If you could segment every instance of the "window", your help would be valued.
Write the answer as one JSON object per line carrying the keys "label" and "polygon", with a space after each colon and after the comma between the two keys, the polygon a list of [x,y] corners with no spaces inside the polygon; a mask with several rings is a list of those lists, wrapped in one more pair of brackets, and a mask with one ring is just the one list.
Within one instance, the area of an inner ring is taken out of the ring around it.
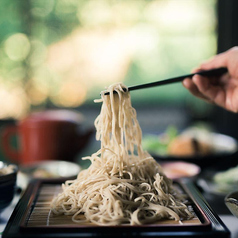
{"label": "window", "polygon": [[[216,23],[216,0],[150,0],[130,0],[126,1],[92,0],[27,0],[23,1],[0,1],[0,61],[0,97],[1,103],[0,118],[9,117],[20,118],[31,110],[52,107],[77,108],[84,104],[91,105],[95,97],[99,96],[100,91],[112,83],[122,81],[128,86],[142,83],[151,82],[188,73],[202,61],[210,57],[216,53],[217,45]],[[171,85],[155,89],[144,90],[133,94],[133,100],[138,103],[151,104],[156,101],[170,103],[183,103],[188,94],[181,85]]]}

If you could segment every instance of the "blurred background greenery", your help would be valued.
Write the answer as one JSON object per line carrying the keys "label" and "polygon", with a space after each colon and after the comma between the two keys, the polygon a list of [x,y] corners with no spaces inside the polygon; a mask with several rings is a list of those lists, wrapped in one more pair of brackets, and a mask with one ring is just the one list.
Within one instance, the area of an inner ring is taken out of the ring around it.
{"label": "blurred background greenery", "polygon": [[[90,107],[93,103],[93,99],[98,98],[101,90],[115,82],[124,82],[127,86],[154,81],[188,73],[203,61],[216,53],[217,46],[216,19],[216,0],[116,0],[23,0],[19,1],[11,0],[0,0],[0,100],[1,104],[0,119],[9,118],[19,119],[34,110],[40,110],[48,108],[79,108],[83,105]],[[195,100],[180,84],[133,92],[133,101],[137,104],[149,105],[158,104],[185,104],[193,102],[193,107],[204,108],[209,106],[204,106],[201,101],[194,103]]]}

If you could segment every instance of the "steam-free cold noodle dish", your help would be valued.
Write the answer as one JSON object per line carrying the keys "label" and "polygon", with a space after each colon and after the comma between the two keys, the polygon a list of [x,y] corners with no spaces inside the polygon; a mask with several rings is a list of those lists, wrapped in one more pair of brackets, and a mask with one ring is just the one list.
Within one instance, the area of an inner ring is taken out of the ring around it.
{"label": "steam-free cold noodle dish", "polygon": [[60,214],[71,215],[74,222],[79,223],[90,222],[97,225],[104,225],[108,226],[129,224],[134,225],[153,223],[162,219],[183,220],[191,219],[193,215],[184,203],[183,196],[176,191],[171,180],[165,176],[160,165],[147,152],[143,150],[141,142],[142,138],[142,133],[136,116],[136,112],[131,103],[130,95],[126,86],[120,83],[109,86],[107,90],[110,95],[101,94],[101,99],[94,101],[102,104],[100,113],[95,122],[97,132],[96,139],[101,141],[101,148],[95,153],[88,157],[82,158],[91,160],[89,168],[80,172],[75,180],[66,181],[62,186],[63,192],[57,195],[52,202],[51,207],[53,214]]}

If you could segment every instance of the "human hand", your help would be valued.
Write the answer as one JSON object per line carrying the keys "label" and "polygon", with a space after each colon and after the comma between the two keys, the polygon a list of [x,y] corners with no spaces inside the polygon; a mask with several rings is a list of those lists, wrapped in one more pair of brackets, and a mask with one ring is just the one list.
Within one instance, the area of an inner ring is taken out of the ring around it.
{"label": "human hand", "polygon": [[203,70],[208,70],[221,67],[227,67],[228,71],[229,72],[219,77],[208,77],[210,78],[204,76],[198,75],[193,76],[192,79],[187,78],[183,80],[184,87],[188,89],[193,95],[205,100],[205,101],[216,104],[230,111],[237,113],[238,111],[238,47],[234,47],[223,53],[217,55],[210,60],[204,63],[198,68],[192,72],[197,72]]}

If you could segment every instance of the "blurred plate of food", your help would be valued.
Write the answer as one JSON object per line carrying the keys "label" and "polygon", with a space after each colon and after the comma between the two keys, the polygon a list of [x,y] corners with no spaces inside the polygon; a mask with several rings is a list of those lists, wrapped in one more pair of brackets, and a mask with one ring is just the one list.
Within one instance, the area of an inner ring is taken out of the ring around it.
{"label": "blurred plate of food", "polygon": [[196,127],[192,127],[187,129],[180,133],[178,131],[175,127],[169,126],[163,134],[159,135],[145,135],[143,138],[143,148],[149,152],[156,160],[161,161],[171,161],[182,160],[186,162],[194,163],[202,167],[214,165],[214,161],[218,162],[218,159],[224,159],[224,157],[228,157],[235,154],[237,152],[238,146],[237,141],[233,138],[229,136],[209,131],[209,130]]}
{"label": "blurred plate of food", "polygon": [[197,182],[200,187],[207,193],[223,196],[223,197],[229,193],[238,190],[238,164],[237,166],[227,169],[223,171],[215,171],[209,170],[205,172],[201,178],[199,178]]}
{"label": "blurred plate of food", "polygon": [[24,189],[28,184],[30,180],[35,179],[63,179],[67,180],[76,178],[78,174],[81,170],[81,168],[77,163],[65,161],[42,161],[34,163],[33,163],[29,165],[19,166],[19,170],[18,177],[19,184],[18,186]]}

